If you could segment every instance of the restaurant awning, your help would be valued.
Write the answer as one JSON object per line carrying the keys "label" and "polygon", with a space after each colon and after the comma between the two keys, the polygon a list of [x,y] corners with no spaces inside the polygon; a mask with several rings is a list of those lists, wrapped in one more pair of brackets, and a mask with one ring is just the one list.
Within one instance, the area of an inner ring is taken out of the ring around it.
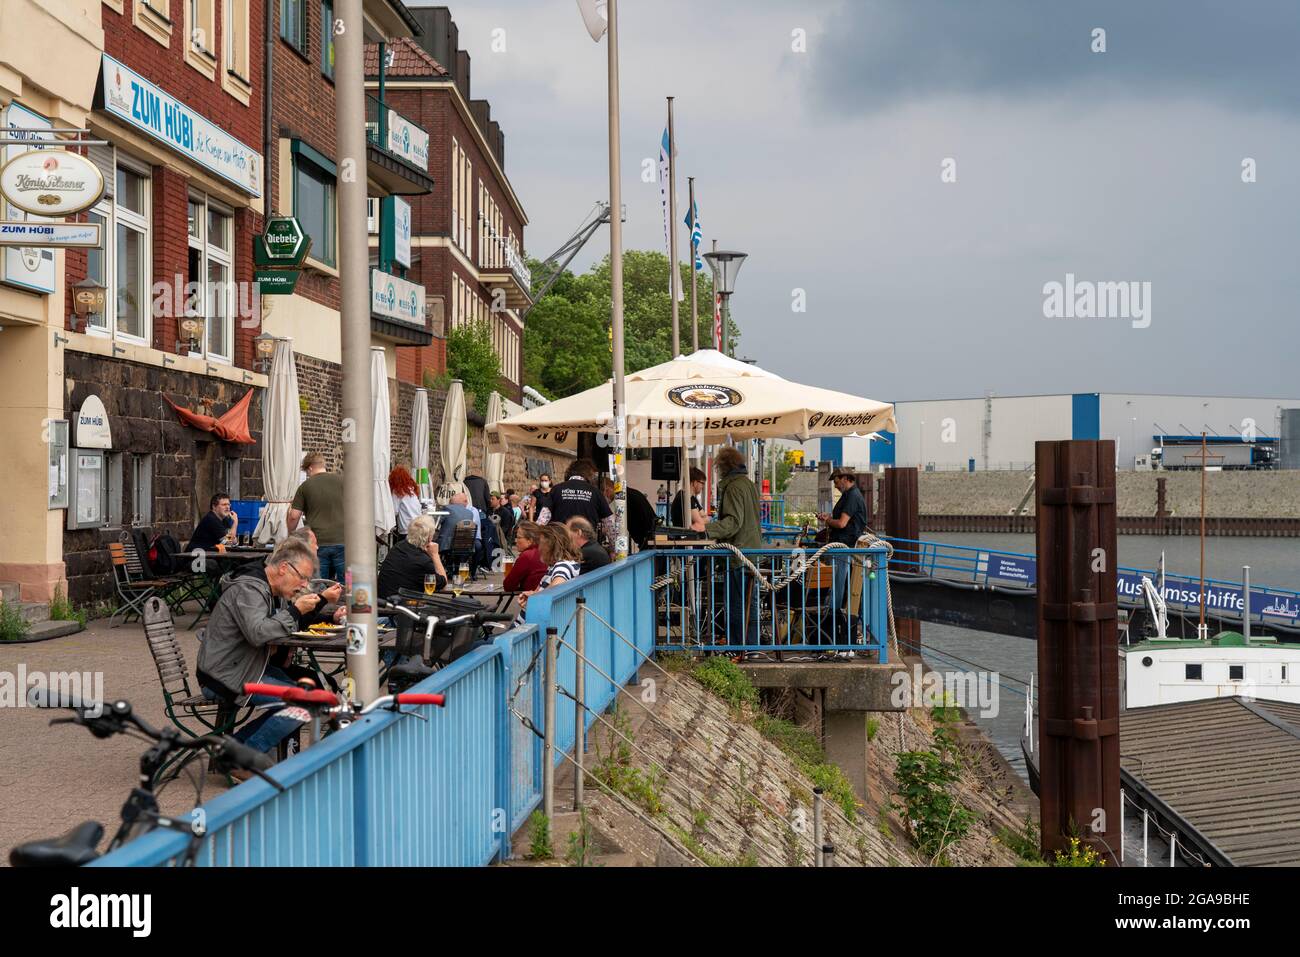
{"label": "restaurant awning", "polygon": [[[705,349],[626,376],[626,445],[632,448],[713,445],[740,439],[783,438],[804,441],[816,437],[892,431],[896,428],[892,404],[793,382],[751,364],[732,359],[713,349]],[[578,432],[603,433],[612,445],[612,383],[542,405],[487,427],[493,451],[524,445],[576,451]]]}

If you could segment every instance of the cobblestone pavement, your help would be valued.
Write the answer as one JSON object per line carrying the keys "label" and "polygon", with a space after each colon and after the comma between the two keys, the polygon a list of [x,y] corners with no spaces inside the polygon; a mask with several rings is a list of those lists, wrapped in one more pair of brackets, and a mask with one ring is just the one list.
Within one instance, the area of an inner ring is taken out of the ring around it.
{"label": "cobblestone pavement", "polygon": [[[106,826],[105,844],[115,830],[121,807],[137,779],[139,757],[147,749],[144,741],[122,735],[100,741],[87,730],[73,725],[48,726],[53,712],[23,707],[0,709],[0,862],[7,866],[10,847],[25,841],[58,835],[86,820],[97,820]],[[111,628],[101,619],[79,634],[28,644],[0,644],[0,680],[15,681],[20,664],[29,671],[101,672],[106,699],[127,698],[137,713],[159,728],[167,722],[157,673],[139,622]],[[179,813],[194,805],[194,787],[183,777],[164,791],[159,800],[166,812]],[[178,632],[191,673],[199,648],[194,633],[182,630]],[[204,795],[209,799],[221,790],[215,779],[206,783]],[[193,616],[192,612],[177,625],[182,629]]]}

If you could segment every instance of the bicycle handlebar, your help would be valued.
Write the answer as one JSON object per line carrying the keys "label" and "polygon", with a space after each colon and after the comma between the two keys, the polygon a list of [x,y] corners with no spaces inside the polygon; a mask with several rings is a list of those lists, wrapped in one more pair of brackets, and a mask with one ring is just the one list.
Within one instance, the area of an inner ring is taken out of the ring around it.
{"label": "bicycle handlebar", "polygon": [[243,689],[245,694],[274,697],[290,703],[310,705],[335,706],[339,704],[338,697],[332,692],[319,689],[305,689],[300,687],[255,683],[246,683]]}

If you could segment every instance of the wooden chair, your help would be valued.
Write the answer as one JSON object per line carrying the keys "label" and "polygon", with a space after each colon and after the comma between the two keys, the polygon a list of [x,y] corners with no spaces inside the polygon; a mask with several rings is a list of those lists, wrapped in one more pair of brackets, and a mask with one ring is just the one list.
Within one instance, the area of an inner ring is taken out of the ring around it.
{"label": "wooden chair", "polygon": [[[151,596],[144,601],[142,618],[146,637],[159,677],[167,717],[180,730],[191,737],[212,733],[226,734],[241,722],[238,708],[226,706],[205,697],[197,684],[192,686],[188,666],[176,632],[175,624],[170,608],[159,596]],[[202,727],[193,727],[195,721]]]}
{"label": "wooden chair", "polygon": [[451,565],[448,569],[448,574],[453,575],[461,563],[468,563],[472,561],[474,551],[475,535],[475,524],[473,520],[467,519],[459,522],[454,528],[449,551]]}
{"label": "wooden chair", "polygon": [[128,552],[127,542],[108,542],[108,549],[113,568],[115,587],[121,603],[110,619],[110,627],[116,627],[114,620],[121,614],[122,622],[141,617],[145,601],[169,585],[165,580],[146,577],[137,552],[132,542]]}
{"label": "wooden chair", "polygon": [[[161,583],[155,591],[175,611],[179,611],[186,601],[193,599],[205,600],[210,590],[208,576],[190,571],[167,574],[158,571],[149,563],[147,547],[152,537],[148,530],[134,529],[130,533],[124,532],[121,538],[121,544],[125,554],[128,568],[132,570],[138,569],[141,577]],[[188,569],[190,560],[187,556],[184,560]]]}

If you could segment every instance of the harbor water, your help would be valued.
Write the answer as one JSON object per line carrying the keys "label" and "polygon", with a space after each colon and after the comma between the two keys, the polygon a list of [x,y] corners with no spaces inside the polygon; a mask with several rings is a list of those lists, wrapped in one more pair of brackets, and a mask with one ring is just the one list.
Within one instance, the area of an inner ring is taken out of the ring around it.
{"label": "harbor water", "polygon": [[[942,672],[969,671],[993,672],[997,677],[997,713],[983,715],[973,708],[967,711],[1022,777],[1027,775],[1019,742],[1025,726],[1025,694],[1030,675],[1037,672],[1037,647],[1034,641],[929,623],[922,624],[924,654],[931,667]],[[1300,541],[1295,539],[1229,537],[1205,539],[1205,577],[1239,582],[1243,565],[1249,565],[1252,584],[1300,589]],[[1154,568],[1163,549],[1168,574],[1200,576],[1200,539],[1193,537],[1118,536],[1119,564],[1131,567]],[[926,539],[955,545],[1034,554],[1036,546],[1033,534],[927,533]],[[1140,863],[1141,824],[1131,819],[1126,820],[1126,844],[1130,866],[1135,856]],[[1168,848],[1152,834],[1148,851],[1151,866],[1168,866]]]}

